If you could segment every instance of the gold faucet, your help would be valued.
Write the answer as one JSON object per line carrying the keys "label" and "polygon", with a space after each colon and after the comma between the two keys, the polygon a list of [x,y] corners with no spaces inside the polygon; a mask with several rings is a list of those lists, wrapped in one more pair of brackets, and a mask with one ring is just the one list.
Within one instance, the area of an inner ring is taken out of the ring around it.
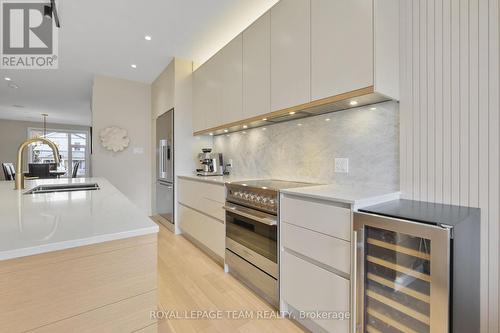
{"label": "gold faucet", "polygon": [[33,138],[27,140],[20,145],[18,151],[16,170],[15,185],[15,190],[24,189],[24,175],[22,171],[22,167],[24,163],[23,158],[23,152],[26,147],[33,143],[37,142],[41,142],[48,145],[52,149],[54,157],[54,161],[58,164],[60,163],[59,150],[54,142],[44,138]]}

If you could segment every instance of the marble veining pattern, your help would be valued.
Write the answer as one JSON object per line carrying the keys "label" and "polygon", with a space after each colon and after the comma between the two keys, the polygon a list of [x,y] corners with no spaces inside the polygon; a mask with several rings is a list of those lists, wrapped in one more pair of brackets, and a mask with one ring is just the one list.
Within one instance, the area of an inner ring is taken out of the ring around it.
{"label": "marble veining pattern", "polygon": [[[233,159],[233,176],[255,178],[271,178],[344,185],[378,187],[390,190],[399,190],[399,107],[397,102],[386,102],[379,104],[302,119],[250,130],[214,137],[214,150],[223,153],[226,160]],[[349,173],[334,173],[334,158],[349,158]]]}

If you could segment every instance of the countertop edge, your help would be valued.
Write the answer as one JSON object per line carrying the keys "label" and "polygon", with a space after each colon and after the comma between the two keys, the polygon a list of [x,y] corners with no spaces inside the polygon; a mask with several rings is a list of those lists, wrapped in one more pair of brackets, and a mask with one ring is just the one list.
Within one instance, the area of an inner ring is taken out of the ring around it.
{"label": "countertop edge", "polygon": [[111,234],[102,235],[85,238],[54,243],[31,247],[0,252],[0,261],[3,261],[41,254],[64,250],[78,247],[98,244],[106,242],[141,236],[157,233],[159,232],[159,228],[158,224],[153,226]]}
{"label": "countertop edge", "polygon": [[299,197],[309,198],[327,201],[339,203],[343,203],[353,205],[353,209],[356,210],[362,207],[373,205],[387,201],[401,198],[400,197],[401,193],[402,192],[398,191],[389,192],[384,194],[372,196],[368,196],[358,199],[352,199],[339,196],[332,196],[321,194],[316,194],[310,193],[300,192],[300,189],[286,189],[280,191],[282,194],[291,195]]}

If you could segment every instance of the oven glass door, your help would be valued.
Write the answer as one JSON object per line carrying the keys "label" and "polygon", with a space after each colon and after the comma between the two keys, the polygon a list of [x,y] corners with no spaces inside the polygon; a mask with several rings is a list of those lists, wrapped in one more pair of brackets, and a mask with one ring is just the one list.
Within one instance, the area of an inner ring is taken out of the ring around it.
{"label": "oven glass door", "polygon": [[277,263],[277,225],[270,225],[244,217],[232,212],[228,211],[226,213],[226,237],[266,258],[275,263]]}

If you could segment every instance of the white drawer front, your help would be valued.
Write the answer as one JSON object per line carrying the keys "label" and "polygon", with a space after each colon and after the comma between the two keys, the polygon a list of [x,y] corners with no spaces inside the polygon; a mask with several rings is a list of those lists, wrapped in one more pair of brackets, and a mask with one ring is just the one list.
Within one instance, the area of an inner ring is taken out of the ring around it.
{"label": "white drawer front", "polygon": [[294,197],[286,195],[282,197],[281,206],[281,219],[282,221],[329,235],[349,241],[351,236],[351,212],[350,208],[342,207],[332,203],[308,199]]}
{"label": "white drawer front", "polygon": [[213,252],[222,258],[224,258],[225,252],[225,227],[222,222],[199,213],[196,211],[184,206],[179,205],[179,221],[181,230],[188,233],[189,235],[197,240],[208,248]]}
{"label": "white drawer front", "polygon": [[222,221],[224,221],[225,216],[223,208],[225,197],[225,187],[221,184],[212,184],[179,178],[178,185],[179,186],[178,193],[178,199],[179,203],[183,204],[206,214],[214,217]]}
{"label": "white drawer front", "polygon": [[[282,273],[281,277],[282,295],[284,301],[299,311],[313,312],[315,311],[342,312],[347,313],[349,310],[350,285],[349,281],[297,257],[283,250],[282,255]],[[313,319],[314,322],[329,332],[342,333],[348,333],[350,320],[326,319]]]}
{"label": "white drawer front", "polygon": [[286,223],[281,223],[282,242],[283,246],[294,251],[331,267],[350,276],[350,261],[351,257],[350,248],[350,242],[312,231]]}

